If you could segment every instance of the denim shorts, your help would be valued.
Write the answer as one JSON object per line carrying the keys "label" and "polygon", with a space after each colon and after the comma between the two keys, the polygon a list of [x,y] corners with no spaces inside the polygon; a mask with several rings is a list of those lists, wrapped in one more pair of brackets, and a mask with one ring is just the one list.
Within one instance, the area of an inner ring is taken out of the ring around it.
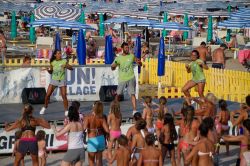
{"label": "denim shorts", "polygon": [[124,82],[120,82],[118,83],[117,94],[119,95],[123,94],[124,89],[126,88],[128,89],[128,93],[131,95],[134,95],[136,91],[135,88],[136,90],[136,81],[135,77],[129,80]]}
{"label": "denim shorts", "polygon": [[55,80],[51,79],[50,84],[57,87],[62,87],[66,86],[66,80]]}

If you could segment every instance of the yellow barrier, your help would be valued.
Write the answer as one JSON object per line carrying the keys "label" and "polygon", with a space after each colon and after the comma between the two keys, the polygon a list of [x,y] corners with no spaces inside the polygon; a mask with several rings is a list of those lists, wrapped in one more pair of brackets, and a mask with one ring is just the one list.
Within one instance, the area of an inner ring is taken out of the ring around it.
{"label": "yellow barrier", "polygon": [[[139,83],[144,84],[158,85],[158,96],[165,96],[171,98],[179,97],[183,97],[183,92],[182,94],[181,89],[187,81],[191,79],[191,73],[187,73],[185,69],[185,64],[183,63],[174,62],[170,61],[166,61],[165,66],[165,76],[161,77],[157,77],[157,66],[158,62],[157,59],[151,59],[144,62],[141,71]],[[244,102],[246,95],[250,94],[250,73],[238,71],[209,68],[209,70],[204,70],[206,78],[205,94],[210,92],[215,94],[218,98],[222,98],[228,100],[240,102]],[[194,87],[191,91],[191,96],[198,96],[198,95]]]}
{"label": "yellow barrier", "polygon": [[[4,60],[4,65],[7,66],[11,66],[9,67],[16,66],[22,66],[23,62],[23,59],[21,58],[7,58]],[[32,58],[31,61],[31,66],[48,66],[50,62],[49,63],[49,59],[38,59]],[[101,64],[105,64],[105,63],[104,59],[89,59],[91,60],[87,60],[86,63],[87,65],[96,64],[94,65]],[[78,65],[78,61],[76,58],[73,62],[73,59],[69,59],[69,64],[72,65]],[[0,64],[0,66],[3,65],[3,64]]]}

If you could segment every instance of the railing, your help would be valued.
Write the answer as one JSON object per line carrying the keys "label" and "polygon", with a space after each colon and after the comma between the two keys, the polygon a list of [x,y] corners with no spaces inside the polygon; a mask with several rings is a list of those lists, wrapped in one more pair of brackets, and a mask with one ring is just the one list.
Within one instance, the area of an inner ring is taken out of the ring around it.
{"label": "railing", "polygon": [[[149,59],[144,62],[142,67],[141,72],[139,79],[139,84],[145,84],[158,85],[158,96],[165,96],[171,98],[183,97],[183,92],[182,94],[181,89],[187,81],[191,79],[191,73],[187,73],[185,68],[185,64],[183,63],[168,61],[166,61],[165,66],[165,76],[161,77],[157,77],[157,66],[158,62],[157,59]],[[209,68],[209,70],[204,70],[206,78],[205,94],[210,92],[215,94],[219,98],[220,98],[232,101],[240,102],[244,102],[246,95],[250,94],[250,73],[246,72],[230,70],[223,70],[219,69]],[[198,94],[195,87],[191,91],[191,96],[198,96]]]}

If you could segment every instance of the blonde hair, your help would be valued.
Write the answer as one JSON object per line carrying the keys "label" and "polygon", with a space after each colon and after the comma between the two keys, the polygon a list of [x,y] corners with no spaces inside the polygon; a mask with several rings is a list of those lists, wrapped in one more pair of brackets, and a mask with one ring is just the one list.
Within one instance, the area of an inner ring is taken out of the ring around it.
{"label": "blonde hair", "polygon": [[120,106],[119,102],[115,101],[112,101],[110,107],[110,113],[113,113],[114,114],[116,118],[121,118]]}
{"label": "blonde hair", "polygon": [[94,104],[93,108],[93,112],[98,116],[102,116],[103,114],[103,103],[100,101],[96,101]]}
{"label": "blonde hair", "polygon": [[215,105],[216,105],[217,101],[217,97],[212,93],[208,93],[206,96],[206,99]]}

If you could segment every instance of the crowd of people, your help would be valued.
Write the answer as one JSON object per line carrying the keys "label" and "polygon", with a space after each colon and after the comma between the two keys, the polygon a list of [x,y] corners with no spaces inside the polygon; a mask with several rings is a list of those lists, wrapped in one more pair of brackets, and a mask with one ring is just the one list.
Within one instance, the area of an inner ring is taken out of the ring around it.
{"label": "crowd of people", "polygon": [[[101,101],[94,102],[91,113],[83,116],[80,111],[80,102],[74,101],[69,108],[68,115],[64,121],[64,128],[58,131],[55,125],[51,125],[45,120],[41,118],[37,118],[32,115],[33,111],[33,107],[28,104],[24,105],[22,117],[11,125],[6,124],[5,130],[9,131],[19,128],[15,135],[16,140],[13,153],[15,157],[15,161],[14,165],[24,164],[24,156],[29,152],[32,159],[33,165],[46,165],[46,159],[48,155],[46,151],[45,132],[40,129],[35,136],[36,127],[51,128],[55,131],[56,138],[67,133],[68,133],[68,149],[62,160],[61,165],[82,165],[85,160],[85,144],[87,145],[88,159],[89,166],[102,165],[104,157],[110,165],[116,161],[117,166],[140,165],[161,166],[170,156],[171,165],[206,165],[210,166],[219,164],[219,151],[222,141],[226,144],[227,155],[229,152],[229,142],[240,142],[240,152],[236,165],[245,166],[250,163],[249,158],[250,153],[249,148],[250,132],[250,94],[246,98],[246,103],[242,104],[240,110],[229,112],[226,100],[218,100],[219,109],[216,109],[216,102],[215,97],[210,94],[200,103],[200,107],[196,109],[185,101],[180,111],[170,112],[167,106],[167,99],[163,96],[159,98],[159,103],[152,102],[152,98],[148,96],[144,97],[143,107],[145,108],[140,112],[134,113],[132,126],[128,129],[126,133],[121,133],[122,117],[120,103],[115,100],[111,102],[109,114],[107,116],[103,113],[104,107]],[[238,131],[237,136],[229,135],[229,119],[233,125],[238,127]],[[235,114],[239,115],[235,120]],[[176,126],[179,126],[178,131]]]}

